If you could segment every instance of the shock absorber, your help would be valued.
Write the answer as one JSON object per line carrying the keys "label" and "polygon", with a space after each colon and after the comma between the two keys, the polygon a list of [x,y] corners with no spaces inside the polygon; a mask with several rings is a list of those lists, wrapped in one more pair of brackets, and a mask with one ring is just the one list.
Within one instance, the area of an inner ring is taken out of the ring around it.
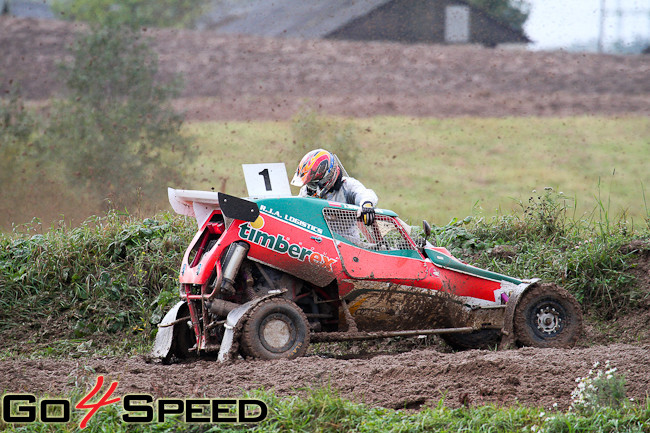
{"label": "shock absorber", "polygon": [[231,244],[226,254],[223,265],[223,277],[221,285],[221,291],[226,295],[235,295],[234,283],[242,262],[247,255],[249,248],[250,248],[248,244],[242,241],[238,241]]}

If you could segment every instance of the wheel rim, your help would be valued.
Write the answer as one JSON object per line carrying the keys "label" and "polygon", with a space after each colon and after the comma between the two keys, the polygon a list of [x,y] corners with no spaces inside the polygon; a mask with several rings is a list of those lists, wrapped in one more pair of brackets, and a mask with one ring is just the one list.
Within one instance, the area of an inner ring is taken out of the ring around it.
{"label": "wheel rim", "polygon": [[531,315],[529,315],[530,321],[530,325],[537,336],[543,338],[553,337],[560,333],[564,328],[566,319],[566,311],[559,303],[552,300],[543,300],[532,307]]}
{"label": "wheel rim", "polygon": [[275,353],[281,353],[286,351],[292,347],[296,337],[296,332],[295,327],[289,318],[281,314],[273,314],[264,319],[260,327],[260,339],[264,347],[268,350]]}

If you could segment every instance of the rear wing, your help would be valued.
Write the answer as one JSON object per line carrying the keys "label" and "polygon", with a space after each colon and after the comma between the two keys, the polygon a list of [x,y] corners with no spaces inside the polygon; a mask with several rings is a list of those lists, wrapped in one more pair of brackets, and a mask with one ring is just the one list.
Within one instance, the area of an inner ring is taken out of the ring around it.
{"label": "rear wing", "polygon": [[183,215],[194,217],[200,229],[210,217],[214,210],[221,210],[222,214],[229,218],[247,221],[251,222],[256,220],[259,215],[259,209],[257,203],[218,192],[191,190],[181,190],[168,188],[168,195],[170,204],[176,213]]}

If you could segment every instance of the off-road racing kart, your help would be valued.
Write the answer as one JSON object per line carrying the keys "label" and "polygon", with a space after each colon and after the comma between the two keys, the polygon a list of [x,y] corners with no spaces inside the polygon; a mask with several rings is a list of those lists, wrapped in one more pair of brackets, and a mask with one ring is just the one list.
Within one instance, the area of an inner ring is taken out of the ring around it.
{"label": "off-road racing kart", "polygon": [[[185,253],[180,270],[180,301],[169,311],[160,324],[152,355],[167,361],[214,351],[221,362],[238,355],[263,359],[292,358],[304,355],[310,342],[353,340],[438,334],[454,348],[480,348],[489,345],[551,347],[568,347],[575,344],[582,331],[581,307],[570,293],[552,284],[542,284],[537,279],[523,280],[470,266],[453,257],[445,248],[435,247],[421,237],[410,237],[411,228],[392,211],[377,209],[374,224],[366,226],[357,217],[358,207],[319,199],[298,197],[243,199],[217,192],[177,190],[169,188],[171,206],[177,213],[196,217],[199,229]],[[424,222],[425,238],[429,235],[430,227]]]}

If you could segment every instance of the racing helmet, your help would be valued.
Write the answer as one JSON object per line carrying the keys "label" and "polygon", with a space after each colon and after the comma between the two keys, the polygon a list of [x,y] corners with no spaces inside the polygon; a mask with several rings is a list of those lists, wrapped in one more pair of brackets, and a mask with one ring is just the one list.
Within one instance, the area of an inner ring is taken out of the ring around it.
{"label": "racing helmet", "polygon": [[334,186],[341,174],[341,167],[335,155],[324,149],[317,149],[309,152],[303,157],[298,165],[296,172],[290,184],[300,187],[307,185],[310,195],[317,195],[322,197],[327,192]]}

